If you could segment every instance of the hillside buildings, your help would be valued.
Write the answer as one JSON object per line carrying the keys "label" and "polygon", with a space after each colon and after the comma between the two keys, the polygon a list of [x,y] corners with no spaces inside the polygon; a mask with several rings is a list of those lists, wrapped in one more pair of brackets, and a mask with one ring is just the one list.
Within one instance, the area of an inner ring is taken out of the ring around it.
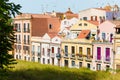
{"label": "hillside buildings", "polygon": [[16,34],[16,40],[14,52],[14,58],[29,61],[38,62],[42,64],[47,64],[59,66],[63,67],[78,68],[84,67],[88,68],[92,70],[105,70],[110,69],[115,70],[120,68],[120,19],[119,21],[120,14],[119,7],[115,4],[112,8],[109,4],[109,6],[105,6],[104,8],[92,8],[80,11],[78,14],[73,13],[69,7],[65,13],[55,12],[56,11],[50,12],[52,13],[47,12],[43,14],[31,14],[25,13],[18,15],[14,18],[14,22],[15,26],[14,28],[16,31],[15,36]]}

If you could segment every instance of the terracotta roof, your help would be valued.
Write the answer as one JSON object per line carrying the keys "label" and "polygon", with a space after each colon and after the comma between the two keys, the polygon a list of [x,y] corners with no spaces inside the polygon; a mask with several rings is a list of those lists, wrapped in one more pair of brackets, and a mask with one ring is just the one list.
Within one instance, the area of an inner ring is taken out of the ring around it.
{"label": "terracotta roof", "polygon": [[[32,36],[43,36],[45,33],[52,32],[58,33],[60,29],[60,20],[58,18],[54,18],[50,17],[52,18],[34,18],[31,20],[32,24]],[[52,28],[51,29],[49,28],[50,24]]]}
{"label": "terracotta roof", "polygon": [[100,22],[96,21],[87,20],[87,22],[91,23],[98,26],[100,24],[98,23]]}
{"label": "terracotta roof", "polygon": [[66,17],[71,17],[66,19],[69,19],[74,18],[72,17],[78,18],[78,14],[66,14],[65,13]]}
{"label": "terracotta roof", "polygon": [[108,12],[110,12],[110,10],[102,8],[95,8],[93,9],[102,10]]}
{"label": "terracotta roof", "polygon": [[64,13],[66,14],[73,14],[73,13],[70,8],[67,9],[69,10]]}
{"label": "terracotta roof", "polygon": [[59,34],[52,32],[48,32],[50,33],[46,33],[52,38],[58,35]]}
{"label": "terracotta roof", "polygon": [[84,38],[85,38],[89,35],[90,31],[91,30],[82,30],[78,36],[79,39]]}

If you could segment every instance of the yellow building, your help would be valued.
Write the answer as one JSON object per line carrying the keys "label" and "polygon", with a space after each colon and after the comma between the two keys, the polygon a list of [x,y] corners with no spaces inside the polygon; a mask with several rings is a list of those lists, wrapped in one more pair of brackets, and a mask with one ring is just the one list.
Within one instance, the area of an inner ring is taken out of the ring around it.
{"label": "yellow building", "polygon": [[83,30],[90,30],[91,32],[91,34],[97,34],[98,25],[99,25],[98,21],[89,21],[81,20],[78,22],[70,28],[70,30],[71,32],[76,34],[79,35],[79,33]]}
{"label": "yellow building", "polygon": [[65,67],[75,68],[86,67],[92,69],[92,60],[93,56],[92,51],[92,41],[90,39],[86,39],[87,36],[83,37],[85,38],[79,38],[79,37],[76,39],[66,39],[62,40],[61,46],[62,50],[61,54],[62,56],[61,60],[62,64],[61,66],[67,66]]}

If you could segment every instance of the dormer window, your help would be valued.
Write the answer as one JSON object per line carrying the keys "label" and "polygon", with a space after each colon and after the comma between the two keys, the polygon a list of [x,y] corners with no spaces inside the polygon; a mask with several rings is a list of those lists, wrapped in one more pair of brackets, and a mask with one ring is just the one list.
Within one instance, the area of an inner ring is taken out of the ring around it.
{"label": "dormer window", "polygon": [[82,26],[82,23],[80,23],[79,26]]}
{"label": "dormer window", "polygon": [[87,26],[87,23],[84,23],[84,26]]}
{"label": "dormer window", "polygon": [[49,24],[49,29],[52,29],[52,24]]}
{"label": "dormer window", "polygon": [[64,25],[66,25],[66,23],[68,22],[64,21]]}
{"label": "dormer window", "polygon": [[87,17],[83,17],[83,20],[87,20]]}

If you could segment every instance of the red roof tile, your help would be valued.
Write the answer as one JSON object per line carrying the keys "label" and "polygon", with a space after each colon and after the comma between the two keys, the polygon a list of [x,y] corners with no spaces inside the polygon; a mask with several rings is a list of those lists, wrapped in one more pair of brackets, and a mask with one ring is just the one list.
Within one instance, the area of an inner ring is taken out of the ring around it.
{"label": "red roof tile", "polygon": [[87,22],[91,23],[97,26],[99,25],[99,22],[98,21],[94,21],[88,20]]}
{"label": "red roof tile", "polygon": [[91,30],[82,30],[78,36],[79,40],[81,38],[85,38],[89,35],[90,31]]}

